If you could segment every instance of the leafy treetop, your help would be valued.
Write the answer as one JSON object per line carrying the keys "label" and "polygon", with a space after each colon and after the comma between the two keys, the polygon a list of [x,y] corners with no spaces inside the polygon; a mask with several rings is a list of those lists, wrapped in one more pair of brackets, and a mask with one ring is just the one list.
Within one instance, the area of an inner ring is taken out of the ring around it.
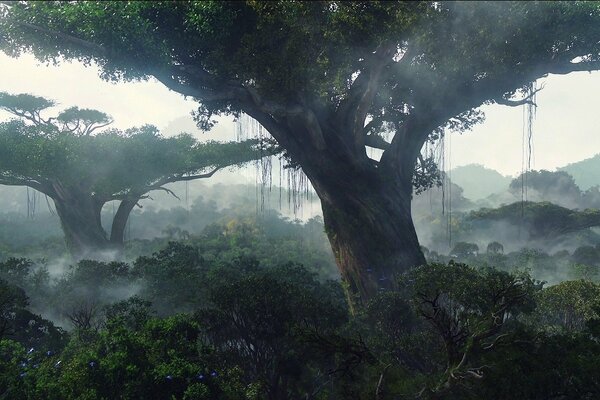
{"label": "leafy treetop", "polygon": [[102,112],[74,107],[64,110],[55,117],[43,118],[43,112],[55,103],[40,97],[0,93],[0,108],[20,117],[0,124],[0,184],[30,186],[52,196],[57,189],[56,182],[66,187],[76,187],[104,202],[129,198],[135,200],[149,191],[159,189],[168,190],[161,187],[170,182],[190,180],[212,175],[217,170],[232,165],[240,164],[260,156],[261,149],[254,140],[238,143],[199,142],[186,132],[174,137],[162,137],[156,127],[148,125],[123,131],[112,129],[98,130],[111,122],[110,118]]}

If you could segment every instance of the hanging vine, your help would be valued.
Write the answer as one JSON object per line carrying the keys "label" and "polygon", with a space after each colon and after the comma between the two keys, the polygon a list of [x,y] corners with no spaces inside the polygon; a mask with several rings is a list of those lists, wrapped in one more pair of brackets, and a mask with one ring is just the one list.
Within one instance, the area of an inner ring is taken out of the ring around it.
{"label": "hanging vine", "polygon": [[[310,200],[314,194],[310,185],[308,179],[299,166],[293,164],[283,156],[279,155],[269,155],[263,145],[261,152],[264,151],[264,156],[254,162],[256,173],[257,207],[257,211],[264,211],[269,202],[273,184],[273,166],[274,158],[278,157],[279,171],[279,206],[281,209],[282,203],[282,192],[284,188],[287,192],[287,196],[288,206],[293,210],[294,216],[302,213],[303,199]],[[236,140],[240,141],[251,138],[256,139],[264,143],[273,142],[273,139],[264,127],[254,119],[247,115],[242,113],[236,120]]]}
{"label": "hanging vine", "polygon": [[531,99],[524,104],[523,111],[522,146],[521,180],[521,217],[524,217],[524,205],[528,198],[528,182],[527,182],[529,173],[532,169],[532,164],[534,151],[533,140],[533,126],[536,114],[536,109],[537,105],[536,100],[538,90],[536,82],[531,82],[525,86],[523,90],[525,98]]}

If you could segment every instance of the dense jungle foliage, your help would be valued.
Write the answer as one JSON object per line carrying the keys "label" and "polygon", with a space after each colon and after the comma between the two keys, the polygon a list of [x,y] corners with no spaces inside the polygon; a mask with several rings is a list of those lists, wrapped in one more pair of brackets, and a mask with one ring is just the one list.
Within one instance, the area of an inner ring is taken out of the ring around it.
{"label": "dense jungle foliage", "polygon": [[[448,257],[426,251],[432,263],[397,277],[401,292],[383,291],[352,316],[325,240],[322,223],[318,217],[302,223],[267,212],[250,217],[213,209],[213,215],[198,235],[174,227],[155,240],[132,240],[128,251],[146,254],[125,262],[84,260],[77,263],[9,257],[0,263],[0,399],[430,399],[546,399],[592,399],[599,395],[600,375],[596,365],[600,352],[600,286],[598,282],[598,248],[586,247],[554,256],[530,249],[504,254],[502,244],[495,241],[480,251],[474,243],[458,242]],[[549,287],[529,275],[549,271],[569,280]],[[206,202],[196,201],[196,208],[211,208]]]}
{"label": "dense jungle foliage", "polygon": [[[494,398],[499,399],[538,398],[593,399],[598,395],[599,374],[595,364],[600,354],[600,284],[582,280],[565,282],[545,289],[526,274],[504,272],[489,268],[477,269],[453,262],[422,267],[401,278],[407,293],[383,292],[350,319],[340,283],[319,281],[307,268],[292,264],[268,268],[252,257],[238,257],[225,262],[205,261],[196,248],[173,242],[152,257],[140,257],[132,264],[82,261],[53,282],[42,269],[25,260],[11,259],[1,264],[1,298],[0,387],[3,399],[283,399]],[[52,308],[67,320],[68,333],[29,310],[31,306]],[[135,290],[137,295],[111,303],[111,299]]]}

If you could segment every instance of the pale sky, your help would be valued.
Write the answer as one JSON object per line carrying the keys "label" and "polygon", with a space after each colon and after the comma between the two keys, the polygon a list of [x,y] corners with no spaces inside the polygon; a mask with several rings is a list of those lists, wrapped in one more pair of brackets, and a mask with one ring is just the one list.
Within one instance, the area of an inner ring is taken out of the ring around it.
{"label": "pale sky", "polygon": [[[85,67],[78,62],[63,63],[58,66],[47,66],[36,62],[32,56],[26,55],[13,60],[0,52],[0,90],[12,93],[30,93],[55,100],[64,108],[74,105],[85,108],[94,108],[108,113],[115,120],[114,127],[122,128],[149,123],[165,129],[176,119],[179,125],[193,126],[190,113],[195,107],[195,102],[185,99],[180,94],[170,91],[157,81],[112,84],[101,80],[95,67]],[[538,95],[537,116],[534,123],[534,142],[533,169],[552,169],[590,157],[600,152],[600,72],[589,73],[583,72],[560,76],[550,76],[544,79],[544,88]],[[454,134],[451,138],[451,167],[474,163],[478,163],[507,175],[516,175],[521,169],[523,118],[523,109],[495,105],[483,107],[487,121],[462,135]],[[234,125],[229,119],[220,124],[217,132],[203,135],[207,139],[235,139]],[[0,118],[6,118],[7,114],[0,114]]]}

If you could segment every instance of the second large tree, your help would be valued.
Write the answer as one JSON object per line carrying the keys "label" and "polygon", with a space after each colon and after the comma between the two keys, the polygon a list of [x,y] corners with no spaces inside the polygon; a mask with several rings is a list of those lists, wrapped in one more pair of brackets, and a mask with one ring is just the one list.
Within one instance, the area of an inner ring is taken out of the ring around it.
{"label": "second large tree", "polygon": [[[122,131],[104,128],[111,122],[107,115],[99,111],[72,107],[53,117],[44,117],[44,111],[55,104],[51,101],[30,95],[11,95],[0,92],[0,108],[12,114],[15,118],[8,122],[0,123],[0,185],[28,186],[50,197],[53,201],[64,232],[67,245],[74,257],[81,258],[102,250],[119,250],[123,245],[126,223],[133,208],[152,191],[162,190],[174,194],[165,185],[174,182],[208,178],[221,168],[246,162],[261,157],[261,149],[254,140],[236,143],[199,142],[187,134],[167,138],[160,135],[155,127],[149,126]],[[105,204],[115,200],[118,205],[108,233],[102,228],[101,211]]]}

